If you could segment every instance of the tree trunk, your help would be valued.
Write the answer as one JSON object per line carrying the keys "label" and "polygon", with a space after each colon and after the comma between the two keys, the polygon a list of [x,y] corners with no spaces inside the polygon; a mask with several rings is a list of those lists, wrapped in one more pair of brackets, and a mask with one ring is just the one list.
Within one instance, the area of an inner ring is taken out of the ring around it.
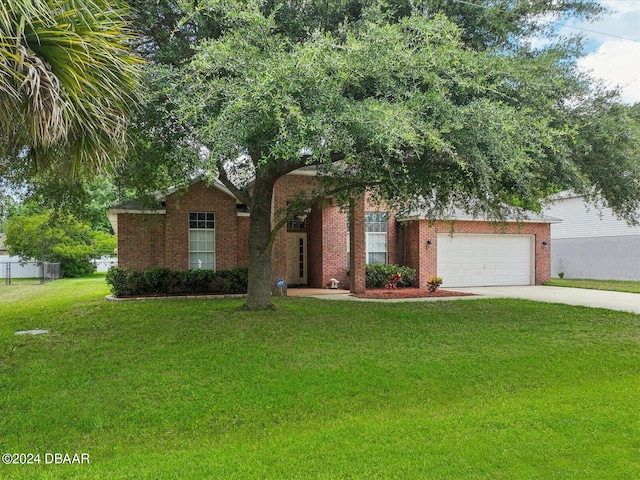
{"label": "tree trunk", "polygon": [[245,303],[241,309],[246,310],[274,310],[271,295],[272,248],[271,231],[272,227],[271,222],[272,199],[274,182],[262,180],[256,177],[254,185],[251,208],[249,231],[249,258],[248,289]]}

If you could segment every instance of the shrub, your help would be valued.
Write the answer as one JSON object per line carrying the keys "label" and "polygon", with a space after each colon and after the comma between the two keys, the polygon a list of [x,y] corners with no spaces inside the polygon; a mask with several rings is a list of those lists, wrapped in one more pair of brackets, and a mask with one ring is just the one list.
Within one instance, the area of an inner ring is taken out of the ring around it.
{"label": "shrub", "polygon": [[129,294],[128,287],[128,270],[123,267],[121,268],[110,268],[106,276],[106,280],[110,287],[112,294],[117,297]]}
{"label": "shrub", "polygon": [[399,273],[393,273],[389,278],[386,285],[386,288],[393,289],[399,288],[399,287],[403,285],[402,282],[402,275]]}
{"label": "shrub", "polygon": [[221,271],[219,275],[227,280],[226,291],[230,293],[246,293],[248,286],[248,270],[249,269],[245,268],[236,267],[230,270]]}
{"label": "shrub", "polygon": [[96,270],[95,264],[85,259],[70,259],[68,260],[63,260],[61,264],[61,276],[65,278],[74,278],[81,277],[93,274]]}
{"label": "shrub", "polygon": [[443,282],[443,280],[441,277],[431,276],[428,280],[427,284],[428,286],[428,290],[431,292],[435,292]]}
{"label": "shrub", "polygon": [[416,277],[416,270],[405,266],[400,266],[392,264],[371,264],[366,266],[366,288],[384,288],[392,275],[397,274],[401,274],[402,280],[396,285],[399,287],[406,287],[412,285]]}
{"label": "shrub", "polygon": [[107,274],[106,280],[110,287],[112,294],[117,297],[129,295],[186,294],[209,293],[246,293],[248,282],[248,268],[237,268],[219,271],[205,270],[173,271],[167,268],[155,267],[144,271],[129,271],[125,268],[111,268]]}
{"label": "shrub", "polygon": [[145,287],[149,294],[167,294],[173,279],[173,273],[170,269],[155,267],[148,270],[141,272],[141,282]]}

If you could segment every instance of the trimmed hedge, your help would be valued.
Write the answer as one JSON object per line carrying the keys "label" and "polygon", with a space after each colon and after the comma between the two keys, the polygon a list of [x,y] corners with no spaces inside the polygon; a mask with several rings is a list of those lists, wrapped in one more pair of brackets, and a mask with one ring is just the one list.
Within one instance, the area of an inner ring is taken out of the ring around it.
{"label": "trimmed hedge", "polygon": [[391,264],[368,264],[366,267],[366,288],[384,288],[392,275],[398,273],[402,276],[402,281],[398,283],[398,287],[407,287],[413,285],[416,278],[416,270],[408,267]]}
{"label": "trimmed hedge", "polygon": [[242,293],[247,293],[248,277],[248,268],[236,268],[229,270],[221,270],[217,271],[205,270],[176,271],[166,268],[153,268],[142,271],[130,271],[124,268],[111,268],[107,273],[106,280],[110,287],[112,294],[117,297],[131,295],[160,295]]}

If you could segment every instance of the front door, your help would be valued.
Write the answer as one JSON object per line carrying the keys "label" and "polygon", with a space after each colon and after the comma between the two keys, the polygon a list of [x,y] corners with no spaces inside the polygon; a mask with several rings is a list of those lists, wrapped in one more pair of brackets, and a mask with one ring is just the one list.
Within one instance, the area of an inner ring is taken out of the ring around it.
{"label": "front door", "polygon": [[307,285],[307,233],[296,232],[294,233],[287,233],[287,285]]}

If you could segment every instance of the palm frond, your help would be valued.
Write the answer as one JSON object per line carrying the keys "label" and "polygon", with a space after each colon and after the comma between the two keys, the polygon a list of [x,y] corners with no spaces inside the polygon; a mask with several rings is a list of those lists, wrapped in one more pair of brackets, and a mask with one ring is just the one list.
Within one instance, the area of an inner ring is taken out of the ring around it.
{"label": "palm frond", "polygon": [[83,169],[96,170],[107,164],[126,147],[126,119],[139,100],[139,69],[141,61],[132,54],[128,46],[133,37],[126,21],[126,12],[111,1],[99,0],[9,0],[0,6],[0,128],[4,132],[16,132],[0,136],[4,142],[16,144],[25,142],[38,169],[66,163],[53,157],[63,154],[71,172],[78,172]]}

